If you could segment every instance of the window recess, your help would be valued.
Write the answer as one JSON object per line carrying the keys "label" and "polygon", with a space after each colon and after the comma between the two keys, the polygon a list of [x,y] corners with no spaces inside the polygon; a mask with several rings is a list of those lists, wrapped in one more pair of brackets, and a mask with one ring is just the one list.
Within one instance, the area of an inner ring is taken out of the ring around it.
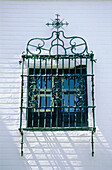
{"label": "window recess", "polygon": [[[64,23],[59,19],[59,15],[55,15],[58,17],[51,23],[47,23],[47,26],[52,26],[57,30],[52,32],[51,38],[34,38],[28,41],[26,49],[26,52],[22,54],[22,59],[20,62],[22,66],[21,83],[21,96],[20,119],[20,126],[19,130],[22,138],[21,141],[21,156],[23,156],[23,132],[26,131],[64,131],[62,130],[68,131],[72,130],[81,131],[91,131],[92,139],[91,137],[92,149],[92,156],[94,156],[94,145],[93,136],[96,129],[95,126],[95,116],[94,93],[94,77],[93,70],[94,54],[88,52],[87,44],[85,40],[81,37],[74,36],[72,37],[66,37],[63,31],[59,31],[60,28],[65,25],[68,25],[68,23]],[[23,118],[26,117],[26,119]]]}

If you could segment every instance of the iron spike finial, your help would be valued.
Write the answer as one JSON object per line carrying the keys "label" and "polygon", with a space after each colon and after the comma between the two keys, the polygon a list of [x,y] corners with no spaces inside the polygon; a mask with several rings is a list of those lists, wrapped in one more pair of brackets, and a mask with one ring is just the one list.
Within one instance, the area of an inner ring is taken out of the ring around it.
{"label": "iron spike finial", "polygon": [[57,14],[56,15],[58,19],[58,15],[59,16],[61,15]]}
{"label": "iron spike finial", "polygon": [[60,15],[58,14],[56,14],[56,17],[53,21],[51,18],[52,22],[53,23],[49,23],[45,24],[48,26],[52,26],[54,28],[52,29],[57,29],[58,32],[58,29],[62,28],[62,30],[64,25],[67,26],[68,26],[69,23],[67,22],[64,23],[63,20],[65,19],[61,20],[59,18]]}

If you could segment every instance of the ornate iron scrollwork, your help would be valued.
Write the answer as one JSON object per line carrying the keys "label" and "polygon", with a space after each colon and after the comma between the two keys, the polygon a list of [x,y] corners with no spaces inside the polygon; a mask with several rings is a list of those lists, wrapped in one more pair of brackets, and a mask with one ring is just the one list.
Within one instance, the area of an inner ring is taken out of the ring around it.
{"label": "ornate iron scrollwork", "polygon": [[36,108],[37,110],[38,104],[38,99],[37,101],[38,97],[38,88],[36,87],[37,85],[37,81],[36,77],[30,77],[30,81],[29,92],[29,107],[35,110]]}
{"label": "ornate iron scrollwork", "polygon": [[62,95],[61,82],[61,78],[57,77],[55,77],[54,84],[54,86],[52,90],[52,95],[54,99],[54,104],[57,106],[61,105],[59,106],[61,106]]}
{"label": "ornate iron scrollwork", "polygon": [[76,91],[75,89],[76,96],[75,105],[77,106],[77,110],[80,110],[78,111],[82,110],[83,112],[84,108],[82,107],[87,105],[86,102],[85,95],[86,97],[86,92],[85,79],[86,78],[82,77],[77,76],[76,80],[77,79]]}
{"label": "ornate iron scrollwork", "polygon": [[[26,50],[28,54],[35,55],[40,55],[44,54],[51,55],[58,55],[56,54],[65,55],[73,55],[88,54],[88,50],[86,41],[81,37],[75,36],[71,37],[67,37],[65,36],[63,31],[59,31],[59,29],[66,25],[67,27],[68,23],[68,22],[65,23],[59,19],[59,15],[57,14],[56,13],[57,18],[54,20],[52,20],[52,23],[48,23],[45,25],[50,26],[52,26],[54,30],[55,28],[56,30],[57,31],[53,31],[51,37],[47,38],[34,38],[28,41]],[[48,42],[47,44],[48,40],[50,42],[49,45],[49,47],[47,46]]]}

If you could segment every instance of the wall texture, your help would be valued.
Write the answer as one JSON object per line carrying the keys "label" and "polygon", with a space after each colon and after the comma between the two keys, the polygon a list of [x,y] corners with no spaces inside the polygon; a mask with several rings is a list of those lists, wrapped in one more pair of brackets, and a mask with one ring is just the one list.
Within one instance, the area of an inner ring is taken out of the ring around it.
{"label": "wall texture", "polygon": [[[46,169],[50,170],[54,169],[73,170],[71,169],[80,170],[112,170],[112,99],[112,61],[111,57],[112,41],[112,1],[44,1],[8,1],[0,1],[0,170],[15,170],[36,169],[42,170]],[[46,27],[45,24],[50,21],[50,18],[54,18],[56,13],[59,13],[63,20],[63,18],[71,24],[65,29],[65,35],[70,36],[77,35],[82,37],[87,40],[90,52],[93,49],[97,62],[95,65],[95,84],[96,114],[96,124],[97,130],[95,136],[95,157],[91,157],[91,143],[90,133],[86,132],[26,132],[24,136],[24,156],[20,157],[20,135],[18,130],[19,126],[20,87],[20,75],[21,71],[19,63],[21,53],[25,50],[26,43],[30,38],[37,37],[49,37],[51,32],[50,28]]]}

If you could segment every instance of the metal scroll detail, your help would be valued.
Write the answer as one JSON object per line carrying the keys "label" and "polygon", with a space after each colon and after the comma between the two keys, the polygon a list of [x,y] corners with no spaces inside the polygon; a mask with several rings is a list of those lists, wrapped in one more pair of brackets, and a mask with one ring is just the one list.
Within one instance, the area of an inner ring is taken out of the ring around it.
{"label": "metal scroll detail", "polygon": [[[80,110],[80,106],[81,107],[85,106],[86,102],[85,95],[86,97],[86,88],[84,84],[85,82],[85,78],[83,77],[77,77],[77,81],[78,81],[76,89],[76,93],[75,91],[76,95],[76,99],[78,100],[75,101],[76,105],[77,107],[78,105],[77,110]],[[84,109],[83,107],[82,109]]]}
{"label": "metal scroll detail", "polygon": [[30,82],[29,95],[29,107],[35,109],[33,108],[37,109],[38,105],[37,94],[38,96],[38,88],[36,87],[37,83],[37,81],[36,77],[32,77],[30,78]]}
{"label": "metal scroll detail", "polygon": [[62,28],[63,30],[63,26],[68,26],[68,22],[65,22],[64,24],[63,20],[60,20],[58,14],[56,14],[56,19],[52,20],[52,23],[48,23],[45,25],[50,26],[52,26],[54,30],[55,28],[56,30],[57,31],[53,31],[51,36],[48,38],[33,38],[28,41],[26,50],[27,52],[27,54],[36,55],[57,55],[57,48],[58,50],[58,55],[73,55],[88,54],[88,50],[86,41],[81,37],[76,36],[68,37],[65,36],[63,31],[61,30],[60,32],[59,29]]}

